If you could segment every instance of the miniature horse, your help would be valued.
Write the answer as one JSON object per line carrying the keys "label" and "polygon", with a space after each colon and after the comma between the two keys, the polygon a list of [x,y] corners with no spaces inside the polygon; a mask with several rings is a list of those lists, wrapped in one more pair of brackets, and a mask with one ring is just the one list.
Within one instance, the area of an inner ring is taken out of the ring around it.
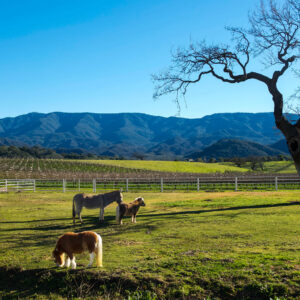
{"label": "miniature horse", "polygon": [[104,208],[113,202],[116,201],[118,204],[122,202],[123,196],[121,191],[117,190],[112,192],[102,194],[94,195],[85,194],[85,193],[76,194],[73,199],[72,216],[73,214],[73,223],[75,226],[75,218],[77,214],[79,218],[81,223],[82,223],[82,219],[81,214],[82,208],[85,207],[88,209],[91,209],[100,208],[99,222],[104,220]]}
{"label": "miniature horse", "polygon": [[142,197],[138,197],[133,202],[128,204],[126,203],[121,202],[117,207],[116,210],[116,219],[117,223],[121,225],[123,224],[122,220],[124,216],[131,216],[132,223],[136,223],[136,216],[140,206],[145,206],[145,203],[143,198]]}
{"label": "miniature horse", "polygon": [[[69,267],[71,262],[71,268],[76,270],[76,264],[74,254],[79,254],[87,250],[90,254],[90,261],[87,267],[91,267],[96,254],[96,261],[98,266],[102,267],[102,239],[100,235],[94,232],[90,231],[84,231],[86,232],[76,233],[70,232],[66,233],[59,238],[56,244],[56,246],[52,254],[55,259],[56,266],[62,267],[64,266]],[[65,263],[65,253],[67,255],[67,259]]]}

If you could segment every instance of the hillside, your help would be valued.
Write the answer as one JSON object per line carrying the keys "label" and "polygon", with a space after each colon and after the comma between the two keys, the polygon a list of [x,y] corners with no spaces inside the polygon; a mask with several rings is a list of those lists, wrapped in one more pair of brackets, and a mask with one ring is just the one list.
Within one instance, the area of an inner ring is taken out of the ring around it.
{"label": "hillside", "polygon": [[285,152],[257,143],[243,140],[231,139],[223,139],[219,141],[206,148],[200,152],[194,152],[186,157],[194,159],[200,158],[204,159],[217,158],[215,159],[224,158],[242,157],[259,156],[274,156],[282,154],[286,154]]}
{"label": "hillside", "polygon": [[269,147],[272,147],[270,148],[276,149],[283,152],[287,154],[290,154],[288,148],[287,143],[285,139],[283,139],[279,140],[279,141],[269,145]]}
{"label": "hillside", "polygon": [[98,155],[131,157],[138,152],[148,159],[170,159],[181,158],[190,153],[200,151],[221,139],[227,138],[244,139],[267,145],[278,142],[283,137],[275,127],[273,113],[236,113],[216,114],[197,119],[189,119],[173,117],[167,118],[136,113],[105,114],[87,113],[67,113],[55,112],[50,114],[32,113],[12,118],[0,119],[0,140],[3,144],[26,145],[31,146],[38,145],[42,147],[54,149],[81,149]]}

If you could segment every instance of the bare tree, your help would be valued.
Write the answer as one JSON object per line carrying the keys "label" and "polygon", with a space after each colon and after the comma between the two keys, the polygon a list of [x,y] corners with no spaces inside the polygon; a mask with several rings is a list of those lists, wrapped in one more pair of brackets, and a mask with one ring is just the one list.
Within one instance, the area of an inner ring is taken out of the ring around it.
{"label": "bare tree", "polygon": [[[290,152],[293,158],[299,175],[300,175],[300,119],[294,124],[285,118],[283,111],[283,96],[277,86],[279,78],[285,74],[287,70],[296,64],[300,57],[300,4],[299,0],[286,0],[277,2],[273,0],[266,1],[261,0],[260,7],[254,12],[249,15],[249,29],[231,27],[227,28],[232,34],[232,45],[207,45],[205,41],[198,43],[191,43],[187,49],[179,49],[173,54],[171,67],[165,72],[152,77],[156,84],[154,98],[171,93],[175,93],[178,105],[180,98],[184,97],[189,86],[200,81],[205,76],[210,75],[226,83],[239,83],[254,79],[264,83],[272,97],[274,104],[274,114],[276,126],[286,138]],[[250,70],[249,63],[253,60],[258,60],[262,55],[265,65],[271,69],[272,75],[268,76],[260,72]]]}

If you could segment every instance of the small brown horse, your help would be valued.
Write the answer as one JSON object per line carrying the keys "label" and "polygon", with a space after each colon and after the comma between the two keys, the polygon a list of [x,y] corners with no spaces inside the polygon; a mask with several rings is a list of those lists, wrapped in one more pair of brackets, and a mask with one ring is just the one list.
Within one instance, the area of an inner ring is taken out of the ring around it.
{"label": "small brown horse", "polygon": [[133,202],[128,204],[126,203],[121,202],[117,207],[116,210],[116,219],[117,223],[121,225],[123,224],[122,220],[124,216],[131,216],[132,223],[136,223],[136,216],[140,207],[141,206],[145,206],[145,203],[143,198],[142,197],[138,197]]}
{"label": "small brown horse", "polygon": [[[79,254],[85,252],[83,251],[88,251],[90,255],[90,261],[88,267],[91,267],[95,256],[96,255],[97,266],[102,266],[102,239],[100,235],[94,232],[90,231],[84,231],[86,232],[76,233],[70,232],[66,233],[59,238],[57,242],[54,250],[52,254],[55,260],[56,265],[60,267],[64,266],[69,267],[71,262],[71,268],[76,270],[75,253]],[[65,263],[65,253],[67,255],[67,259]]]}

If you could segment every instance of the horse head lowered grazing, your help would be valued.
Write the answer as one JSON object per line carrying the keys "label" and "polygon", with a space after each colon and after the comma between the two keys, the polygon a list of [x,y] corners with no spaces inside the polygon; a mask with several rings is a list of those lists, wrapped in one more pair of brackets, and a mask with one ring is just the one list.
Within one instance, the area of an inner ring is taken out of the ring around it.
{"label": "horse head lowered grazing", "polygon": [[123,203],[123,202],[118,205],[116,209],[116,219],[117,223],[121,225],[123,224],[122,220],[124,216],[131,216],[132,223],[136,223],[136,216],[140,207],[141,206],[145,206],[145,203],[143,198],[142,197],[138,197],[131,203]]}
{"label": "horse head lowered grazing", "polygon": [[[86,232],[76,233],[70,232],[66,233],[59,238],[57,242],[54,250],[52,253],[55,260],[56,265],[60,267],[66,266],[67,268],[71,265],[72,269],[76,269],[76,265],[75,258],[74,254],[78,254],[88,251],[90,255],[90,261],[87,267],[91,267],[94,259],[96,255],[97,266],[102,267],[102,239],[100,235],[94,232],[90,231],[84,231]],[[65,255],[67,255],[67,259],[65,262]]]}
{"label": "horse head lowered grazing", "polygon": [[81,214],[82,208],[85,207],[88,209],[93,209],[100,208],[99,221],[103,221],[104,219],[104,208],[110,204],[115,201],[119,204],[122,202],[123,198],[122,192],[118,190],[112,192],[101,194],[95,195],[91,195],[83,193],[77,194],[73,197],[73,223],[75,226],[75,218],[77,214],[79,218],[81,223],[82,223],[82,219]]}

